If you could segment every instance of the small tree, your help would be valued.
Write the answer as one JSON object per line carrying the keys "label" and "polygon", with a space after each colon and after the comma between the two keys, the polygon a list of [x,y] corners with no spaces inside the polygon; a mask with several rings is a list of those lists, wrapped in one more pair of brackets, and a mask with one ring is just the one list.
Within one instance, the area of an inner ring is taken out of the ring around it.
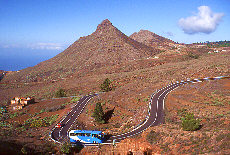
{"label": "small tree", "polygon": [[70,153],[71,149],[71,144],[67,142],[66,142],[62,144],[61,148],[61,152],[65,154],[66,154]]}
{"label": "small tree", "polygon": [[183,130],[188,131],[194,131],[199,129],[200,127],[200,121],[199,119],[195,119],[194,114],[192,113],[186,113],[184,117],[181,117],[182,122],[182,126]]}
{"label": "small tree", "polygon": [[55,97],[59,98],[60,97],[65,97],[66,95],[65,90],[61,88],[55,93]]}
{"label": "small tree", "polygon": [[107,77],[104,82],[103,81],[103,85],[102,83],[100,87],[101,89],[101,91],[106,92],[113,90],[112,89],[111,82]]}
{"label": "small tree", "polygon": [[92,116],[93,116],[98,123],[100,123],[104,124],[105,122],[104,118],[104,114],[103,109],[100,102],[98,102],[97,104],[96,102],[96,107],[95,108]]}

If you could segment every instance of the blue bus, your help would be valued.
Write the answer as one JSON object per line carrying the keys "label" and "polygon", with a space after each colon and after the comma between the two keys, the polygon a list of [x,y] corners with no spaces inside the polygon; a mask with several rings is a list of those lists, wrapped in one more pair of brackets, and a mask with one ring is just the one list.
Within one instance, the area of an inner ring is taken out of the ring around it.
{"label": "blue bus", "polygon": [[84,143],[102,143],[104,140],[104,133],[103,135],[102,131],[86,130],[71,130],[69,133],[70,142],[75,143],[79,142]]}

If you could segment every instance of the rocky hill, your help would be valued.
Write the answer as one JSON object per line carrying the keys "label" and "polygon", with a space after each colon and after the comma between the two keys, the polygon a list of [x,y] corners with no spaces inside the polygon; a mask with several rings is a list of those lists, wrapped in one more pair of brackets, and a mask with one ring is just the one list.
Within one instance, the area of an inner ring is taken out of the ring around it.
{"label": "rocky hill", "polygon": [[174,45],[175,43],[175,42],[171,40],[158,35],[154,33],[147,30],[141,30],[138,32],[136,32],[131,35],[130,34],[130,38],[131,38],[148,46],[156,48],[162,46],[166,47],[167,46],[169,47]]}
{"label": "rocky hill", "polygon": [[33,67],[27,68],[18,72],[9,75],[4,78],[4,81],[19,82],[19,81],[24,82],[38,81],[49,80],[54,80],[66,77],[71,75],[77,71],[81,70],[99,68],[103,66],[114,65],[133,60],[137,59],[146,58],[155,55],[160,51],[152,47],[149,47],[144,44],[138,42],[131,38],[127,36],[112,25],[112,23],[107,19],[98,25],[96,31],[90,35],[85,37],[81,37],[65,50],[53,58],[49,60],[43,62]]}
{"label": "rocky hill", "polygon": [[[158,54],[158,50],[154,47],[161,48],[157,46],[150,47],[143,44],[145,40],[154,39],[151,32],[146,32],[145,39],[129,38],[112,25],[109,21],[105,19],[97,28],[95,32],[88,36],[79,39],[64,51],[52,59],[43,62],[33,67],[27,68],[18,72],[7,72],[0,84],[0,104],[4,106],[9,105],[9,100],[16,96],[30,96],[36,98],[36,103],[26,106],[20,111],[10,111],[0,119],[0,148],[17,151],[28,150],[28,154],[43,154],[47,153],[60,154],[60,148],[52,143],[49,136],[50,131],[75,105],[77,97],[69,97],[74,96],[82,97],[92,92],[101,92],[100,86],[106,78],[110,78],[113,90],[99,95],[89,102],[73,126],[74,129],[97,130],[114,135],[130,131],[146,119],[151,94],[165,86],[178,81],[189,79],[230,75],[230,47],[210,48],[206,46],[176,44],[175,49],[165,50]],[[86,147],[81,150],[81,154],[149,154],[229,154],[230,108],[230,79],[208,81],[183,85],[169,94],[165,100],[165,123],[158,126],[150,127],[142,133],[130,138],[126,139],[114,147],[110,145],[105,145],[98,147]],[[192,112],[196,118],[201,120],[201,128],[196,131],[183,131],[181,118],[184,112]],[[98,124],[92,116],[95,106],[99,101],[106,115],[110,117],[106,124]],[[62,87],[68,98],[53,99]],[[157,42],[161,42],[163,48],[167,49],[167,46],[175,43],[163,38]],[[47,126],[40,123],[51,119],[55,122]],[[138,43],[135,39],[143,43]]]}

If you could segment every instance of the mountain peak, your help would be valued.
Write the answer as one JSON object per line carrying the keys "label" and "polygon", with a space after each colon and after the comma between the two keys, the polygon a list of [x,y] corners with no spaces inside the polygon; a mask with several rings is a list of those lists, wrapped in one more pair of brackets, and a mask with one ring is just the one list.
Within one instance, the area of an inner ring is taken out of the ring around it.
{"label": "mountain peak", "polygon": [[110,29],[114,29],[115,28],[112,24],[108,19],[103,20],[97,27],[97,31],[96,29],[97,33],[99,30],[99,32],[104,31],[106,31]]}
{"label": "mountain peak", "polygon": [[101,25],[112,25],[112,23],[107,19],[106,19],[102,21]]}
{"label": "mountain peak", "polygon": [[167,44],[170,43],[174,43],[173,41],[169,39],[158,35],[150,31],[146,30],[141,30],[138,32],[136,32],[131,35],[130,34],[130,38],[131,38],[148,46],[154,47]]}
{"label": "mountain peak", "polygon": [[148,37],[153,36],[158,36],[158,35],[148,30],[144,30],[142,29],[138,32],[133,33],[136,34],[144,36],[150,36]]}

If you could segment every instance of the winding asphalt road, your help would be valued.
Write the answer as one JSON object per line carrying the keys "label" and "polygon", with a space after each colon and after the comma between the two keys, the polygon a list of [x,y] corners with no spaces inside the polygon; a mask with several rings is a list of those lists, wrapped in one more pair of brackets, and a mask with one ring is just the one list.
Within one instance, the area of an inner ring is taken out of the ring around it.
{"label": "winding asphalt road", "polygon": [[87,104],[90,100],[92,98],[95,96],[97,96],[97,94],[92,94],[94,95],[90,95],[82,97],[72,109],[60,122],[63,126],[60,128],[58,128],[54,127],[51,132],[50,135],[51,138],[56,142],[60,143],[64,141],[68,138],[68,131],[77,119]]}
{"label": "winding asphalt road", "polygon": [[[197,79],[189,79],[185,81],[176,82],[166,86],[152,94],[151,99],[149,105],[149,114],[146,118],[144,122],[136,127],[131,131],[118,135],[111,136],[105,143],[119,142],[124,139],[138,134],[144,131],[148,128],[152,126],[155,126],[159,124],[164,123],[164,101],[166,97],[169,93],[177,88],[182,85],[190,83],[196,83],[205,81],[209,80],[224,79],[230,78],[230,76],[222,76],[220,77],[207,78]],[[92,94],[94,95],[85,96],[79,100],[75,107],[71,110],[69,114],[61,121],[62,124],[66,124],[61,128],[54,128],[51,132],[51,137],[54,141],[59,142],[61,142],[68,137],[68,131],[72,124],[75,122],[82,111],[91,98],[97,95],[98,94]]]}

